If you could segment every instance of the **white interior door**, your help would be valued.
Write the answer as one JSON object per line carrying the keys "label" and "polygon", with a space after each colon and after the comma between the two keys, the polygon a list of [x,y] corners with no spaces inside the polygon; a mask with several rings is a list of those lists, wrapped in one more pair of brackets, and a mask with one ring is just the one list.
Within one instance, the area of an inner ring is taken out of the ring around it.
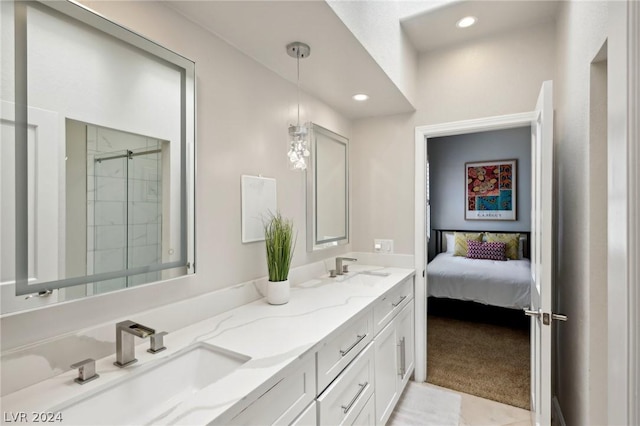
{"label": "white interior door", "polygon": [[537,425],[549,425],[551,421],[551,402],[552,396],[551,383],[552,325],[555,320],[567,318],[552,313],[553,277],[553,143],[553,88],[552,81],[545,81],[542,86],[535,110],[535,117],[532,123],[532,206],[531,251],[531,306],[524,311],[532,317],[531,322],[531,386],[532,420]]}
{"label": "white interior door", "polygon": [[[58,279],[59,229],[59,185],[59,166],[57,136],[58,115],[53,112],[35,108],[28,109],[28,203],[28,284],[34,284]],[[23,296],[16,296],[15,281],[15,189],[15,107],[13,103],[0,101],[0,130],[1,134],[0,157],[0,231],[0,295],[1,305],[0,312],[5,313],[42,306],[57,301],[57,291],[46,297],[35,297],[27,299]]]}

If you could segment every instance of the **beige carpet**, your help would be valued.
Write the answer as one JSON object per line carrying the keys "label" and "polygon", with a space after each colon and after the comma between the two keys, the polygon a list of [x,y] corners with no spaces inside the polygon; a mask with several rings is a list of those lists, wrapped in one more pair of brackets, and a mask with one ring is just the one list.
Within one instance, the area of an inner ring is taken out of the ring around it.
{"label": "beige carpet", "polygon": [[428,373],[427,382],[447,388],[489,399],[525,409],[530,409],[530,347],[528,331],[495,325],[470,322],[440,317],[428,316]]}

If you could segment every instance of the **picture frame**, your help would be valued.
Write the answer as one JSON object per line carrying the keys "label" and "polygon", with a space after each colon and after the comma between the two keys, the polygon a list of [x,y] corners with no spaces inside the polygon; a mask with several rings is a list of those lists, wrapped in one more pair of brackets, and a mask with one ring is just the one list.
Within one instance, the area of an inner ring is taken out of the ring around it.
{"label": "picture frame", "polygon": [[465,220],[496,220],[513,221],[517,220],[516,212],[517,200],[517,160],[512,159],[508,160],[497,160],[478,162],[465,162]]}
{"label": "picture frame", "polygon": [[242,243],[251,243],[265,240],[263,220],[267,218],[269,214],[274,214],[277,210],[276,181],[274,178],[268,178],[259,176],[241,175],[241,223]]}

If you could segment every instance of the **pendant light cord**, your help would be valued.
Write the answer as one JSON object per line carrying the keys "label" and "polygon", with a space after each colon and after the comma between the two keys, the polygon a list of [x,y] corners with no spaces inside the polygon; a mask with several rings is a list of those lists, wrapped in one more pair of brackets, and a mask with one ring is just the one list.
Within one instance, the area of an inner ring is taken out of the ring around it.
{"label": "pendant light cord", "polygon": [[300,77],[299,79],[300,73],[300,69],[299,65],[300,61],[299,62],[300,56],[300,52],[298,51],[296,55],[297,61],[297,124],[299,127],[300,123]]}

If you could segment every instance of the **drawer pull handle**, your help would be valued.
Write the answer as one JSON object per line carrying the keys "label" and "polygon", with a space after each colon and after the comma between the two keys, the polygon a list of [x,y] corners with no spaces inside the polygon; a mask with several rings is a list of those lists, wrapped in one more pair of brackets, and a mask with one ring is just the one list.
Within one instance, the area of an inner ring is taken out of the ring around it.
{"label": "drawer pull handle", "polygon": [[364,383],[358,385],[360,388],[356,394],[350,402],[345,406],[341,406],[342,409],[345,414],[349,411],[356,401],[364,391],[368,385],[368,381]]}
{"label": "drawer pull handle", "polygon": [[341,350],[339,351],[342,357],[346,356],[350,351],[360,343],[363,339],[367,337],[367,335],[366,333],[362,335],[357,335],[357,340],[352,344],[345,350]]}
{"label": "drawer pull handle", "polygon": [[404,300],[405,299],[407,298],[406,294],[405,296],[402,296],[396,303],[392,303],[392,305],[394,308],[401,304]]}

